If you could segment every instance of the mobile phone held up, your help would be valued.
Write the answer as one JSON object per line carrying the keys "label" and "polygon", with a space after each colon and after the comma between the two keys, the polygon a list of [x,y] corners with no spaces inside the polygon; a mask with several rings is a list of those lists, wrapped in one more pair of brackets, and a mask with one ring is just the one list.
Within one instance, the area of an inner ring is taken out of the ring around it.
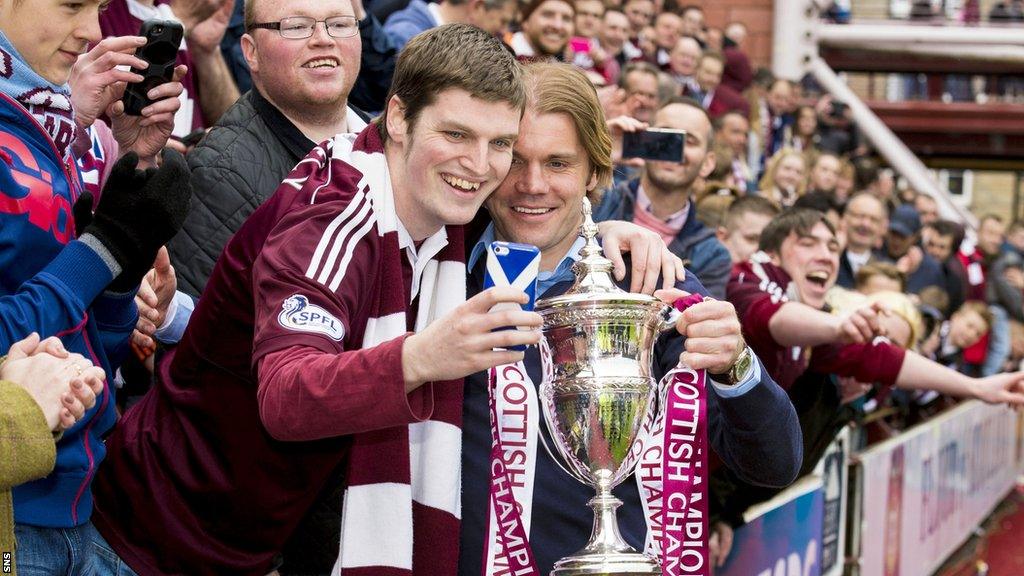
{"label": "mobile phone held up", "polygon": [[[483,289],[487,289],[496,286],[511,286],[525,292],[529,298],[527,304],[501,303],[496,305],[489,311],[517,310],[532,311],[536,300],[537,280],[541,256],[538,248],[532,245],[494,241],[487,248],[486,268]],[[526,346],[512,346],[510,350],[524,351]],[[510,326],[498,330],[518,329]]]}
{"label": "mobile phone held up", "polygon": [[128,84],[122,98],[126,114],[137,116],[141,114],[143,109],[153,103],[146,94],[152,89],[172,80],[178,52],[183,38],[183,27],[179,22],[172,20],[149,19],[142,23],[139,35],[146,38],[146,44],[136,50],[135,56],[149,63],[149,67],[143,70],[132,67],[131,72],[144,77],[141,82]]}
{"label": "mobile phone held up", "polygon": [[682,130],[651,128],[643,131],[628,133],[623,134],[623,158],[640,158],[646,160],[660,161],[680,163],[684,163],[684,147],[686,135],[686,131]]}

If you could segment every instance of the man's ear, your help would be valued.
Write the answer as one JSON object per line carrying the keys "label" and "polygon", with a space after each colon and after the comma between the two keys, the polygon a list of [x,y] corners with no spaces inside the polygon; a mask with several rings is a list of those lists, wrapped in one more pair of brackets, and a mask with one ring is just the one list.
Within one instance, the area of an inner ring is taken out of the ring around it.
{"label": "man's ear", "polygon": [[254,39],[250,34],[247,33],[242,36],[240,41],[243,55],[250,69],[250,73],[258,73],[259,69],[258,51]]}
{"label": "man's ear", "polygon": [[386,124],[389,141],[390,140],[400,144],[404,144],[406,140],[408,129],[408,123],[405,116],[405,106],[398,95],[393,95],[388,103],[386,111]]}
{"label": "man's ear", "polygon": [[716,238],[721,242],[725,242],[729,237],[729,233],[727,229],[723,226],[718,226],[715,231]]}
{"label": "man's ear", "polygon": [[597,185],[598,181],[598,176],[596,170],[592,170],[589,178],[586,185],[585,189],[588,194],[594,191]]}
{"label": "man's ear", "polygon": [[716,154],[712,151],[709,150],[702,164],[699,176],[705,179],[715,170],[717,163]]}
{"label": "man's ear", "polygon": [[769,255],[770,260],[773,265],[781,267],[781,259],[778,253],[773,251],[774,252],[767,252],[768,257]]}

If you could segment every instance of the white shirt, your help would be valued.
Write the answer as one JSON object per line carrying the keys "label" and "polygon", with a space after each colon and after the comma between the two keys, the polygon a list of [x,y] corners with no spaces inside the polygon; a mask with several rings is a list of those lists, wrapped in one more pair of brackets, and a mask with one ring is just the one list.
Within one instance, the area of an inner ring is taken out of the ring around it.
{"label": "white shirt", "polygon": [[856,274],[862,266],[866,264],[870,260],[871,254],[870,250],[860,254],[847,250],[846,255],[848,261],[851,266],[853,274]]}

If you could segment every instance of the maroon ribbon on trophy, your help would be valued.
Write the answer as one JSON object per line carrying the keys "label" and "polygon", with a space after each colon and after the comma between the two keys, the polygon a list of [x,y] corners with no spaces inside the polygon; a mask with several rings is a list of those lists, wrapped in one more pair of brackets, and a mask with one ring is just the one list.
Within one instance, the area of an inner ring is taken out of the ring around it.
{"label": "maroon ribbon on trophy", "polygon": [[[670,373],[665,406],[662,513],[663,517],[661,544],[662,574],[666,576],[689,574],[708,575],[710,571],[708,539],[709,535],[707,478],[708,472],[706,370],[693,370],[681,365]],[[705,299],[699,295],[691,295],[673,303],[677,310],[681,311]]]}
{"label": "maroon ribbon on trophy", "polygon": [[[648,524],[648,532],[645,552],[660,559],[663,576],[693,575],[706,576],[710,573],[707,477],[708,469],[706,374],[704,370],[695,370],[681,364],[664,376],[659,385],[660,409],[651,411],[644,425],[644,441],[635,448],[639,451],[636,478]],[[674,306],[679,312],[705,299],[700,295],[694,294],[675,301]]]}
{"label": "maroon ribbon on trophy", "polygon": [[[489,408],[492,439],[490,493],[488,512],[488,534],[484,544],[483,576],[488,576],[495,573],[520,574],[539,574],[528,539],[528,526],[523,516],[531,510],[537,434],[537,408],[535,388],[522,363],[518,362],[489,369]],[[503,438],[514,438],[507,450]],[[498,403],[503,402],[500,415]],[[519,469],[509,470],[514,465]]]}

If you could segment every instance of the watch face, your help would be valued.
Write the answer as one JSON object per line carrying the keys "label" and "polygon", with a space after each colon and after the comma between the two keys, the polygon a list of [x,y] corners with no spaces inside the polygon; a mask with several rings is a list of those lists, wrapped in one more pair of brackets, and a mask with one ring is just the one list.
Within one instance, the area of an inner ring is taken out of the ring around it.
{"label": "watch face", "polygon": [[735,364],[730,374],[732,380],[734,384],[740,382],[746,376],[752,365],[752,355],[748,346],[742,351]]}

